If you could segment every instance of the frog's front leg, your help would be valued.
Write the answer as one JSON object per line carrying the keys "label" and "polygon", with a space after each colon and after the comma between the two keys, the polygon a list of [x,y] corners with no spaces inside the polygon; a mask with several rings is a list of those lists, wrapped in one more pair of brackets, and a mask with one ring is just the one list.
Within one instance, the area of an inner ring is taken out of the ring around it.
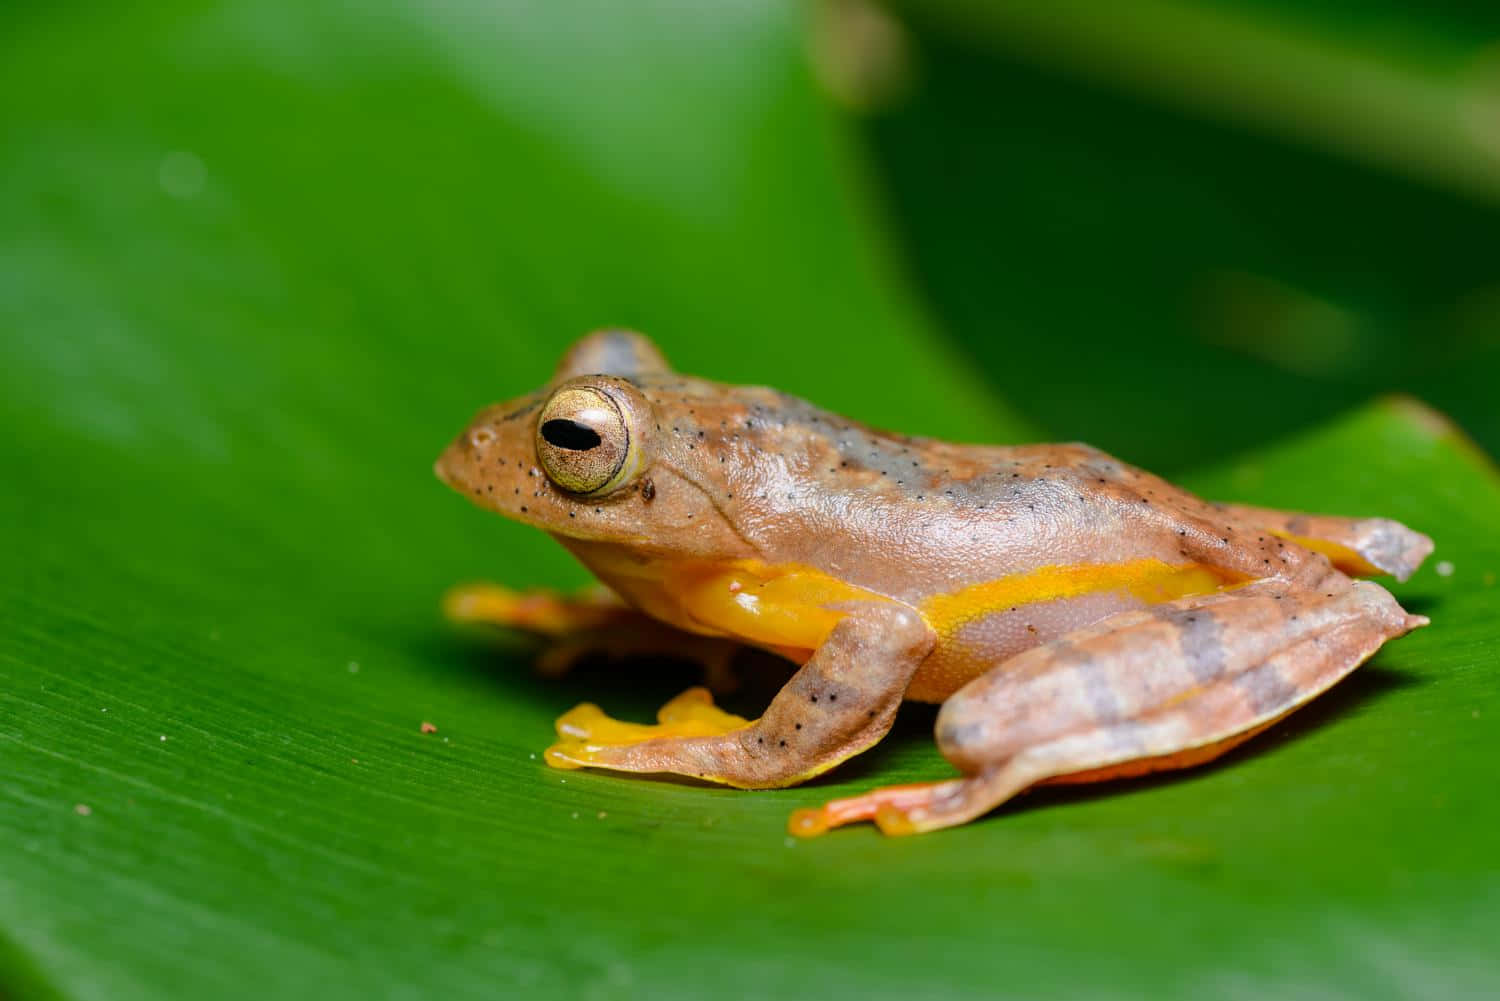
{"label": "frog's front leg", "polygon": [[620,771],[681,774],[744,788],[773,788],[801,782],[872,746],[888,731],[912,675],[932,647],[935,636],[918,614],[906,605],[886,601],[854,602],[806,663],[777,694],[759,720],[746,721],[720,713],[717,733],[704,733],[709,707],[686,705],[677,722],[665,719],[657,728],[617,723],[587,705],[559,719],[560,741],[547,751],[547,761],[557,767],[597,767]]}
{"label": "frog's front leg", "polygon": [[964,687],[945,704],[936,723],[939,748],[966,776],[929,785],[887,788],[792,815],[791,833],[810,836],[853,821],[874,820],[887,834],[913,833],[956,825],[978,817],[1028,787],[1048,781],[1088,781],[1186,766],[1208,761],[1321,693],[1368,658],[1383,642],[1427,623],[1423,617],[1407,615],[1382,587],[1331,571],[1301,582],[1266,580],[1235,590],[1122,613],[1015,656]]}
{"label": "frog's front leg", "polygon": [[691,634],[674,628],[625,604],[611,591],[601,585],[568,596],[540,588],[520,591],[492,583],[472,583],[456,586],[445,595],[443,605],[446,617],[456,624],[494,626],[539,636],[547,641],[536,661],[537,672],[546,677],[562,677],[576,664],[589,656],[624,657],[666,655],[701,664],[707,686],[716,693],[732,692],[738,686],[731,663],[740,644],[724,638]]}

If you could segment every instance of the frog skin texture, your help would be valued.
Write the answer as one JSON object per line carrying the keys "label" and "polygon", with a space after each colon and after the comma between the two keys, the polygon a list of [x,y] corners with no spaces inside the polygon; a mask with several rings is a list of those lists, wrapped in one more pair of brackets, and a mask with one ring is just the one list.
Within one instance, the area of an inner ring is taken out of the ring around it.
{"label": "frog skin texture", "polygon": [[792,814],[791,833],[810,836],[853,821],[872,820],[888,835],[923,832],[968,822],[1033,785],[1129,776],[1206,762],[1279,720],[1348,675],[1386,641],[1426,624],[1365,575],[1409,576],[1433,549],[1430,539],[1388,519],[1331,517],[1211,503],[1086,445],[967,446],[875,430],[770,388],[727,385],[675,373],[646,337],[607,329],[575,343],[546,387],[481,411],[438,459],[436,474],[479,506],[551,533],[609,588],[574,597],[469,584],[448,596],[450,617],[539,632],[555,642],[542,664],[557,672],[585,649],[630,653],[676,650],[704,661],[722,682],[730,653],[746,644],[786,657],[800,667],[756,720],[719,710],[706,688],[693,688],[666,704],[652,725],[619,722],[587,703],[562,716],[546,760],[555,767],[678,774],[749,789],[789,786],[816,776],[881,740],[904,699],[941,703],[935,740],[960,777],[882,789]]}

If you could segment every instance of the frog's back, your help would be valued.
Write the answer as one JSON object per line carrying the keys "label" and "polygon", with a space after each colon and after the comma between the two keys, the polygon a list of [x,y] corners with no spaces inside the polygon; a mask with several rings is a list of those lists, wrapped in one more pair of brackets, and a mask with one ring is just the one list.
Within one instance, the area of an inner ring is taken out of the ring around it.
{"label": "frog's back", "polygon": [[740,520],[774,561],[808,564],[860,586],[914,603],[977,584],[1051,568],[1124,564],[1150,560],[1169,565],[1205,563],[1250,575],[1234,551],[1246,538],[1210,504],[1086,445],[972,446],[870,432],[842,425],[833,437],[795,435],[796,448],[766,451],[777,459],[761,464],[760,494],[746,494]]}
{"label": "frog's back", "polygon": [[852,583],[910,601],[985,581],[1048,567],[1155,560],[1171,564],[1205,563],[1246,576],[1255,576],[1268,547],[1252,530],[1185,491],[1083,443],[1003,446],[961,444],[876,430],[770,388],[731,386],[670,374],[642,382],[657,411],[665,451],[675,469],[712,499],[721,514],[766,561],[809,564]]}
{"label": "frog's back", "polygon": [[901,600],[918,609],[944,640],[912,685],[911,697],[938,700],[998,660],[1119,611],[1212,589],[1253,577],[1276,544],[1186,492],[1085,444],[1005,446],[965,445],[877,431],[771,390],[737,388],[724,396],[705,393],[664,412],[663,432],[678,443],[680,466],[700,470],[699,488],[716,496],[724,515],[767,564],[811,567],[841,582]]}

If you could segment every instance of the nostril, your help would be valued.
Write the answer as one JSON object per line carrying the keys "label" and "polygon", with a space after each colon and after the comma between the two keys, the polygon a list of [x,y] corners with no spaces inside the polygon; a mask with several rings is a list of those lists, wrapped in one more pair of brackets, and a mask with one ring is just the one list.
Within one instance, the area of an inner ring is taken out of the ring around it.
{"label": "nostril", "polygon": [[477,448],[485,448],[493,442],[495,437],[494,432],[487,428],[480,428],[473,431],[470,436],[470,440],[472,445]]}

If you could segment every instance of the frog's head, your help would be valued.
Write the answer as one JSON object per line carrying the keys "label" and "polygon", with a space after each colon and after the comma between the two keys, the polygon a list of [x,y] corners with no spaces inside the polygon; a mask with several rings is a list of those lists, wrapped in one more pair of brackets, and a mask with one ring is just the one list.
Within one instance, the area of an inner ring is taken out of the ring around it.
{"label": "frog's head", "polygon": [[445,450],[434,467],[439,478],[478,505],[568,539],[619,544],[660,553],[722,553],[744,547],[725,519],[700,464],[703,453],[684,450],[663,431],[685,393],[714,385],[676,376],[650,340],[631,331],[605,330],[586,336],[568,351],[547,386],[526,396],[483,409]]}

